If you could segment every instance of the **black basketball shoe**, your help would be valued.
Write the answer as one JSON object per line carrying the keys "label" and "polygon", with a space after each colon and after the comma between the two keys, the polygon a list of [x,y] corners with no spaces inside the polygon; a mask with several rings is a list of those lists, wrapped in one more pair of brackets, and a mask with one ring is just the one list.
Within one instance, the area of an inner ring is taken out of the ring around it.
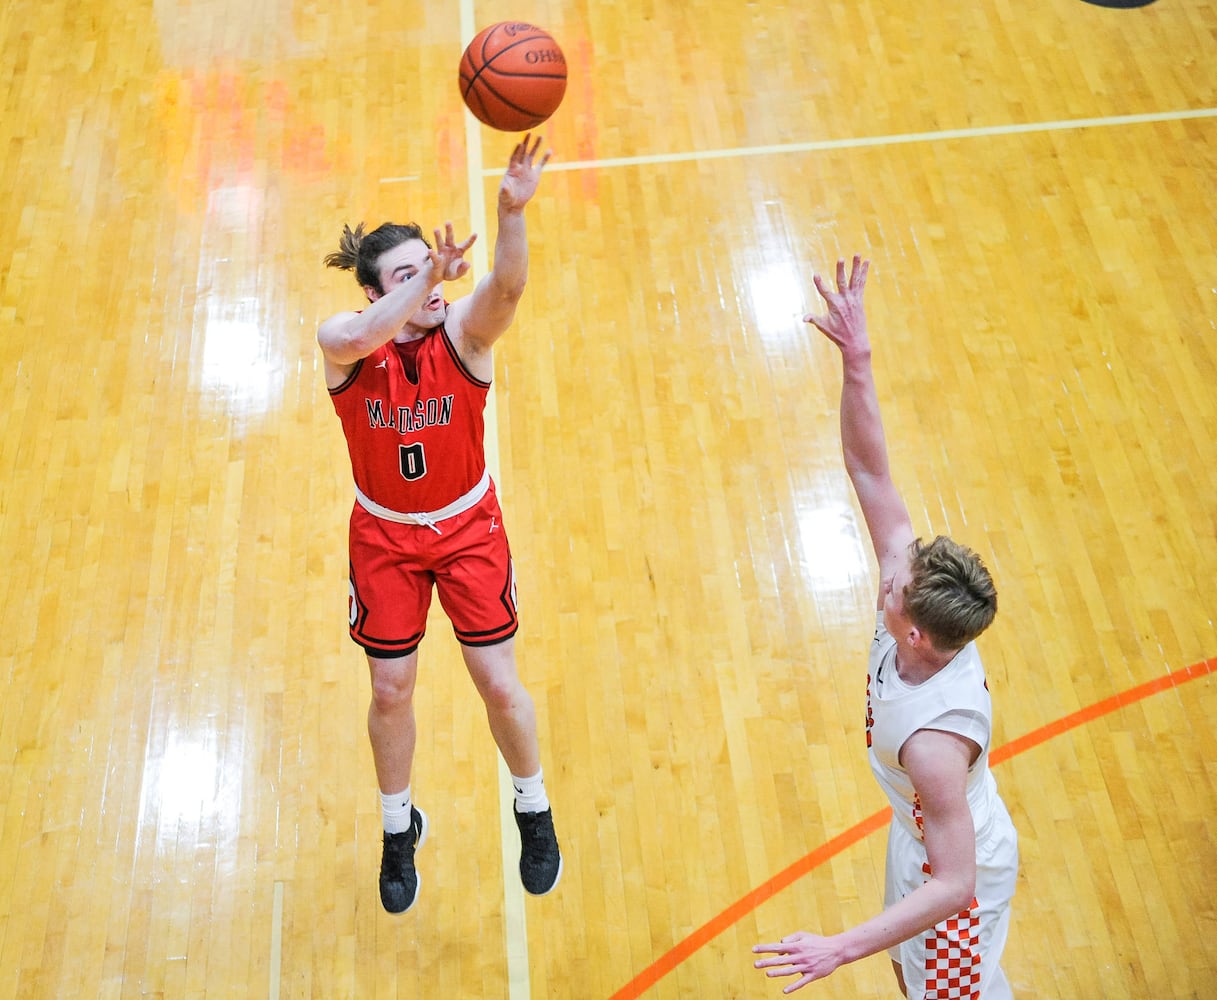
{"label": "black basketball shoe", "polygon": [[554,830],[551,811],[519,813],[512,807],[521,838],[520,876],[526,891],[533,895],[545,895],[555,888],[561,875],[563,862]]}
{"label": "black basketball shoe", "polygon": [[379,882],[381,900],[385,910],[391,913],[402,913],[408,911],[417,900],[420,881],[415,868],[415,850],[425,842],[428,829],[427,815],[413,806],[411,812],[411,823],[409,829],[400,833],[384,833],[382,857]]}

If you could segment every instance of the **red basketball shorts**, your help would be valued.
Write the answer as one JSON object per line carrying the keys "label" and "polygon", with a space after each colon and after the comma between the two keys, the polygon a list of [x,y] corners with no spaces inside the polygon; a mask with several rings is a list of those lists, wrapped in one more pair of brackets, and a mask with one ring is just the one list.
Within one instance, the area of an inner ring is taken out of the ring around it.
{"label": "red basketball shorts", "polygon": [[496,493],[492,486],[475,506],[464,512],[436,523],[440,533],[425,525],[395,523],[373,515],[356,502],[350,520],[349,544],[350,564],[349,620],[351,638],[373,656],[385,658],[407,655],[417,649],[424,635],[434,588],[459,642],[472,646],[494,645],[513,636],[518,627],[514,574],[509,546]]}

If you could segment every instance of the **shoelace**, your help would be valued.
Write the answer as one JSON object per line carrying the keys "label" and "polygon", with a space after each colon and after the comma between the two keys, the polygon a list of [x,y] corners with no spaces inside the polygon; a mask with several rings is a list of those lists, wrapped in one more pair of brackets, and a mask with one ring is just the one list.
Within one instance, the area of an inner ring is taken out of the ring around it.
{"label": "shoelace", "polygon": [[385,845],[383,856],[385,864],[397,864],[405,858],[411,857],[417,844],[417,837],[413,835],[416,832],[412,828],[404,833],[410,834],[409,838],[398,835],[390,837]]}
{"label": "shoelace", "polygon": [[547,825],[542,815],[538,813],[538,819],[534,821],[529,821],[522,824],[522,838],[529,847],[544,847],[548,845]]}

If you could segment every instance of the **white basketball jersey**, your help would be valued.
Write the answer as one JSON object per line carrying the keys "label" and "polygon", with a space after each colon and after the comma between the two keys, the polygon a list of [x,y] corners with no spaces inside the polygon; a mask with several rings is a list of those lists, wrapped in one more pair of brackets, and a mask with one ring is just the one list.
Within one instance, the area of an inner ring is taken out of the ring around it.
{"label": "white basketball jersey", "polygon": [[907,772],[899,765],[899,751],[913,733],[922,729],[944,730],[971,739],[982,748],[968,775],[967,796],[978,843],[982,842],[995,819],[1007,816],[988,765],[992,724],[992,705],[976,644],[968,643],[946,666],[928,680],[911,686],[898,677],[896,666],[896,641],[886,630],[880,610],[870,655],[867,688],[867,743],[871,768],[890,801],[895,817],[919,842],[924,840],[920,804]]}

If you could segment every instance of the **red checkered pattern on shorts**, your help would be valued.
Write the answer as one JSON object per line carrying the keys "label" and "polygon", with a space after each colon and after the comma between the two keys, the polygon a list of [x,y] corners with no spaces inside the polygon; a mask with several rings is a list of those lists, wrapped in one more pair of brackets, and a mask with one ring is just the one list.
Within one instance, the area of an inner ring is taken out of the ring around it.
{"label": "red checkered pattern on shorts", "polygon": [[978,905],[974,899],[971,908],[946,921],[944,928],[935,928],[926,936],[926,979],[925,1000],[973,1000],[980,995],[980,956],[976,950],[976,936],[979,929],[979,918],[976,912]]}

